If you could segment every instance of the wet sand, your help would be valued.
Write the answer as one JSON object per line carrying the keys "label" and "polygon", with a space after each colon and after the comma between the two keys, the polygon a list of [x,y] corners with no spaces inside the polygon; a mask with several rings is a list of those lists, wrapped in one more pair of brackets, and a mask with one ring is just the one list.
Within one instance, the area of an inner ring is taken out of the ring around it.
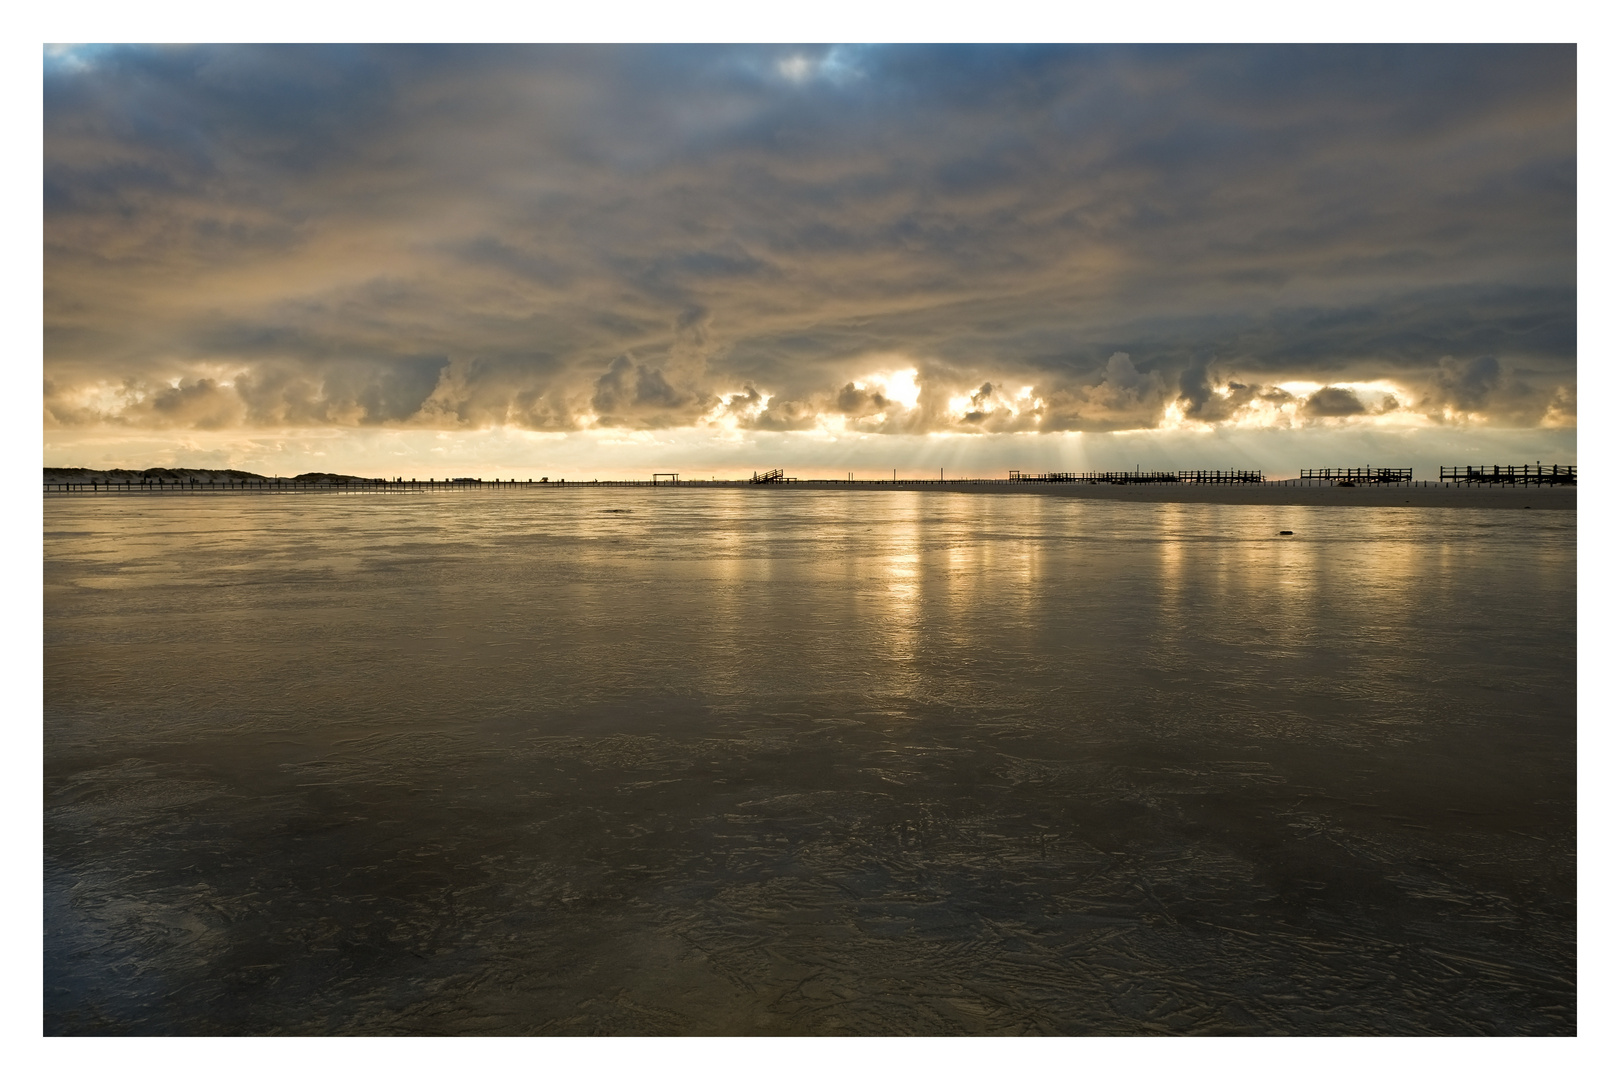
{"label": "wet sand", "polygon": [[[762,485],[730,480],[657,485],[662,494],[741,489],[771,495],[806,491],[963,493],[1001,495],[1032,495],[1140,503],[1197,504],[1233,506],[1414,507],[1525,510],[1576,510],[1575,486],[1523,486],[1447,485],[1425,482],[1404,485],[1369,485],[1350,488],[1285,481],[1230,485],[1166,484],[1012,483],[994,480],[928,481],[871,481],[799,480],[791,483]],[[291,498],[336,494],[360,497],[383,497],[450,492],[460,495],[490,494],[506,498],[527,495],[543,497],[559,492],[654,489],[649,483],[616,481],[562,483],[504,483],[470,484],[462,487],[396,486],[375,490],[341,487],[288,490],[181,488],[114,489],[98,491],[45,492],[45,499],[218,497],[235,498],[250,496]]]}
{"label": "wet sand", "polygon": [[1286,481],[1251,484],[1092,484],[1084,483],[1014,484],[1003,482],[954,481],[911,483],[903,481],[866,486],[833,481],[807,481],[786,485],[759,485],[770,490],[907,490],[985,493],[1035,493],[1057,497],[1148,503],[1176,503],[1239,506],[1276,505],[1374,507],[1435,507],[1576,510],[1575,486],[1513,486],[1417,484],[1407,485],[1370,485],[1345,488],[1328,485],[1304,485]]}
{"label": "wet sand", "polygon": [[861,491],[573,488],[510,497],[490,490],[359,497],[47,498],[45,508],[45,1031],[58,1034],[1573,1034],[1575,1027],[1575,515],[1441,507],[1229,506]]}

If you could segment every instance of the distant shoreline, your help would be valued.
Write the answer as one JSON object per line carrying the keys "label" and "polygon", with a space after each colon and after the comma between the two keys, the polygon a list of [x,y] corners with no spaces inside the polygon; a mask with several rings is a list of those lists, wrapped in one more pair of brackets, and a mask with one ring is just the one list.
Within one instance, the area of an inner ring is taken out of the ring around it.
{"label": "distant shoreline", "polygon": [[1576,509],[1575,486],[1449,484],[1427,481],[1398,484],[1362,484],[1350,487],[1319,481],[1282,480],[1227,484],[1165,483],[1060,483],[1000,480],[800,480],[758,485],[747,480],[637,481],[390,481],[333,474],[309,474],[279,480],[234,470],[108,470],[46,469],[46,497],[131,497],[152,496],[346,493],[350,494],[475,493],[569,493],[592,489],[656,488],[667,490],[742,488],[773,496],[809,491],[1015,494],[1146,503],[1376,507],[1406,506],[1515,509]]}

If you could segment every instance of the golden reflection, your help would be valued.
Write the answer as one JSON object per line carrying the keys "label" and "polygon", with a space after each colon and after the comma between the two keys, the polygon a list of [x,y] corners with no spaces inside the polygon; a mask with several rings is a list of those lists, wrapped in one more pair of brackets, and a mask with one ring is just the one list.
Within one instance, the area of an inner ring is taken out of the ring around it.
{"label": "golden reflection", "polygon": [[706,528],[714,553],[693,569],[699,580],[706,580],[705,592],[709,600],[710,634],[708,656],[696,667],[717,697],[731,697],[744,693],[749,641],[746,601],[750,590],[758,587],[748,561],[746,538],[750,532],[745,491],[718,491],[705,501]]}
{"label": "golden reflection", "polygon": [[995,599],[1008,607],[1010,613],[1015,613],[1019,625],[1028,625],[1036,616],[1041,599],[1041,562],[1039,556],[1045,547],[1040,537],[1056,508],[1052,501],[1039,496],[1015,495],[1004,510],[996,503],[987,524],[990,534],[995,537],[990,554],[999,595]]}
{"label": "golden reflection", "polygon": [[1180,611],[1183,598],[1185,565],[1188,555],[1185,536],[1189,514],[1194,508],[1185,504],[1160,504],[1153,526],[1158,530],[1159,576],[1160,607],[1167,613]]}
{"label": "golden reflection", "polygon": [[892,492],[884,501],[884,535],[876,568],[883,599],[877,622],[877,651],[890,670],[891,685],[899,694],[914,695],[920,685],[919,652],[922,586],[922,518],[926,497],[919,491]]}

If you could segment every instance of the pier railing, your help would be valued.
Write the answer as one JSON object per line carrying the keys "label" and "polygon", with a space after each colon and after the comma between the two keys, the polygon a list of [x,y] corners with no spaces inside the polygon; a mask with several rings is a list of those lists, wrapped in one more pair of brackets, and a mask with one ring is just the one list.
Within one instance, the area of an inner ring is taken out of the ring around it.
{"label": "pier railing", "polygon": [[1166,471],[1152,471],[1062,472],[1029,473],[1010,469],[1008,479],[1009,483],[1100,483],[1127,484],[1148,483],[1153,484],[1182,482],[1182,474]]}
{"label": "pier railing", "polygon": [[1008,483],[1094,483],[1129,484],[1193,483],[1206,484],[1259,483],[1265,481],[1261,470],[1202,470],[1158,471],[1052,472],[1032,473],[1010,469]]}
{"label": "pier railing", "polygon": [[1466,484],[1529,485],[1576,485],[1576,467],[1555,465],[1542,466],[1539,462],[1534,465],[1506,466],[1471,466],[1441,467],[1440,474],[1442,483]]}
{"label": "pier railing", "polygon": [[1258,470],[1181,470],[1176,474],[1180,481],[1185,483],[1208,484],[1259,483],[1264,481],[1263,471]]}
{"label": "pier railing", "polygon": [[1413,479],[1413,470],[1409,468],[1388,468],[1367,466],[1359,468],[1342,468],[1300,469],[1300,479],[1339,482],[1382,484],[1387,483],[1407,483]]}

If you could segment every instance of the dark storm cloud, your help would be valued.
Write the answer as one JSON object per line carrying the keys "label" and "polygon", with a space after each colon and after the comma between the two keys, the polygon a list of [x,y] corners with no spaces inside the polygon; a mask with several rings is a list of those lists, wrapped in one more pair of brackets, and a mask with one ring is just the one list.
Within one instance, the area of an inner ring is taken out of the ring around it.
{"label": "dark storm cloud", "polygon": [[590,404],[604,425],[618,427],[661,427],[676,426],[711,408],[716,399],[672,386],[661,369],[639,365],[628,356],[620,356],[596,381]]}
{"label": "dark storm cloud", "polygon": [[1319,417],[1343,417],[1363,414],[1368,411],[1367,407],[1353,391],[1345,387],[1329,386],[1317,391],[1309,396],[1304,403],[1303,410],[1308,416]]}
{"label": "dark storm cloud", "polygon": [[[1469,415],[1500,423],[1573,422],[1575,377],[1574,49],[1565,47],[1089,48],[718,48],[224,47],[104,49],[47,60],[45,83],[45,308],[48,423],[210,428],[339,425],[670,427],[717,421],[766,430],[802,430],[836,414],[875,432],[1109,430],[1158,424],[1172,405],[1190,420],[1222,424],[1248,404],[1292,399],[1277,383],[1397,382],[1434,418]],[[919,372],[916,405],[896,404],[869,375],[908,367]],[[1304,417],[1350,417],[1350,403],[1323,389],[1300,406]]]}
{"label": "dark storm cloud", "polygon": [[1463,409],[1477,409],[1484,405],[1488,397],[1501,383],[1501,365],[1495,357],[1485,355],[1463,365],[1448,358],[1442,363],[1439,385],[1449,403]]}

